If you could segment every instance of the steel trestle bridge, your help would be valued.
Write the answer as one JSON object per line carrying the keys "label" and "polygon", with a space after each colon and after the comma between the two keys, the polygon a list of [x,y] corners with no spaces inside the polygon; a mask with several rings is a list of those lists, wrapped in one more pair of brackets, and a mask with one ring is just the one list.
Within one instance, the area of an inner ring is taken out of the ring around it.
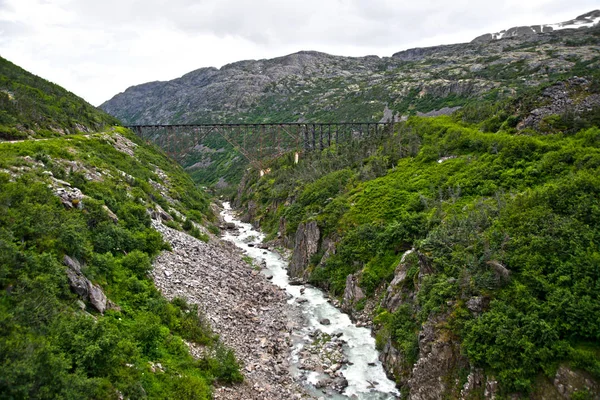
{"label": "steel trestle bridge", "polygon": [[358,141],[368,138],[388,136],[393,133],[393,123],[359,122],[321,123],[297,122],[293,123],[263,123],[259,124],[245,123],[233,124],[217,123],[213,124],[135,125],[126,126],[143,139],[159,146],[171,157],[180,162],[191,156],[196,152],[210,151],[217,151],[225,145],[224,140],[242,155],[254,166],[262,170],[266,161],[274,159],[291,152],[302,153],[318,150],[323,150],[331,146]]}

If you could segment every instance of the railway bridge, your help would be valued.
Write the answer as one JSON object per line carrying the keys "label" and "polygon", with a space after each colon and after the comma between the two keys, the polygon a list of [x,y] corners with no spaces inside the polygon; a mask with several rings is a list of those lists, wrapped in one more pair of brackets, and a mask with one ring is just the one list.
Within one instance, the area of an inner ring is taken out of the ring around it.
{"label": "railway bridge", "polygon": [[368,137],[380,137],[393,133],[393,123],[358,122],[322,123],[294,122],[296,123],[265,123],[255,124],[249,123],[231,124],[217,123],[213,124],[139,125],[126,126],[131,129],[140,137],[159,146],[172,158],[181,161],[192,152],[200,151],[204,148],[221,149],[228,143],[254,166],[263,170],[265,162],[291,152],[300,153],[326,149],[331,146],[363,140]]}

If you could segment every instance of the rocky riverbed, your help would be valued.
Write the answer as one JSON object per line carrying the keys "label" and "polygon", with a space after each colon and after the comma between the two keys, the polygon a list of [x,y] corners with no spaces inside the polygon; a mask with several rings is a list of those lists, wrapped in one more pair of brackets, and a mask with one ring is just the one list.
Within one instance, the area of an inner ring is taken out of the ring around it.
{"label": "rocky riverbed", "polygon": [[[287,304],[285,291],[270,283],[264,275],[259,273],[243,260],[239,251],[232,243],[216,241],[205,243],[188,235],[165,226],[159,221],[153,221],[153,225],[172,246],[172,251],[165,251],[156,258],[152,274],[156,285],[167,298],[183,297],[196,304],[209,320],[214,331],[219,334],[225,344],[232,348],[241,364],[245,380],[243,384],[227,387],[216,387],[213,395],[217,399],[258,399],[281,400],[309,398],[302,387],[295,381],[290,372],[291,332],[294,328],[293,307]],[[198,353],[199,349],[192,349],[192,353]]]}
{"label": "rocky riverbed", "polygon": [[289,303],[297,311],[291,316],[299,322],[293,325],[291,338],[293,343],[291,367],[293,377],[297,377],[313,395],[319,398],[337,399],[388,400],[396,399],[399,394],[395,387],[395,383],[386,377],[375,347],[375,342],[370,330],[353,324],[348,316],[339,310],[339,303],[329,298],[322,291],[293,279],[289,280],[288,271],[289,257],[283,257],[263,242],[264,234],[256,230],[248,223],[242,223],[231,209],[228,203],[224,203],[224,210],[221,214],[225,221],[224,226],[227,230],[223,238],[234,243],[240,248],[254,261],[261,273],[279,287],[285,290]]}

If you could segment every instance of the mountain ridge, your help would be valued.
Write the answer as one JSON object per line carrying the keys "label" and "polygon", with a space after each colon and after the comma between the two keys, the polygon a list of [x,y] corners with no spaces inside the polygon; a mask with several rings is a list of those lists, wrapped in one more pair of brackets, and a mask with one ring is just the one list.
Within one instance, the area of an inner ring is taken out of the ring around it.
{"label": "mountain ridge", "polygon": [[559,23],[549,24],[513,27],[509,29],[494,33],[489,33],[479,36],[472,41],[475,42],[483,42],[495,40],[499,40],[505,38],[527,36],[535,36],[536,34],[547,33],[559,30],[568,29],[577,29],[594,27],[600,23],[600,10],[594,10],[581,15],[571,20]]}
{"label": "mountain ridge", "polygon": [[[368,56],[360,57],[346,57],[311,51],[303,51],[271,59],[238,61],[219,68],[201,68],[170,81],[148,83],[131,87],[99,106],[128,125],[143,124],[316,122],[375,122],[404,119],[411,115],[450,113],[473,102],[505,99],[535,87],[542,88],[574,75],[585,76],[600,68],[600,57],[596,51],[600,35],[600,27],[591,28],[550,32],[534,36],[513,37],[485,42],[474,42],[409,49],[398,52],[389,57]],[[237,183],[242,176],[225,172],[221,166],[231,162],[233,149],[225,141],[215,140],[207,151],[192,149],[181,163],[186,168],[192,168],[194,179],[203,184],[214,184],[224,180],[231,184]]]}

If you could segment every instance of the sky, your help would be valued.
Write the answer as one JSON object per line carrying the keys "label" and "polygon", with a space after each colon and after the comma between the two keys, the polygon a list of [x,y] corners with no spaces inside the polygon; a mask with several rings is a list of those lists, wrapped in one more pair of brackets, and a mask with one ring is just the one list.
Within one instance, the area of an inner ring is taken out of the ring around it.
{"label": "sky", "polygon": [[272,58],[304,50],[315,50],[337,55],[352,56],[378,55],[383,57],[408,48],[466,42],[484,33],[495,32],[515,26],[562,22],[600,7],[600,1],[592,0],[455,0],[218,0],[0,0],[0,55],[27,70],[62,86],[97,106],[130,86],[152,81],[173,79],[198,68],[212,66],[217,68],[238,60]]}

